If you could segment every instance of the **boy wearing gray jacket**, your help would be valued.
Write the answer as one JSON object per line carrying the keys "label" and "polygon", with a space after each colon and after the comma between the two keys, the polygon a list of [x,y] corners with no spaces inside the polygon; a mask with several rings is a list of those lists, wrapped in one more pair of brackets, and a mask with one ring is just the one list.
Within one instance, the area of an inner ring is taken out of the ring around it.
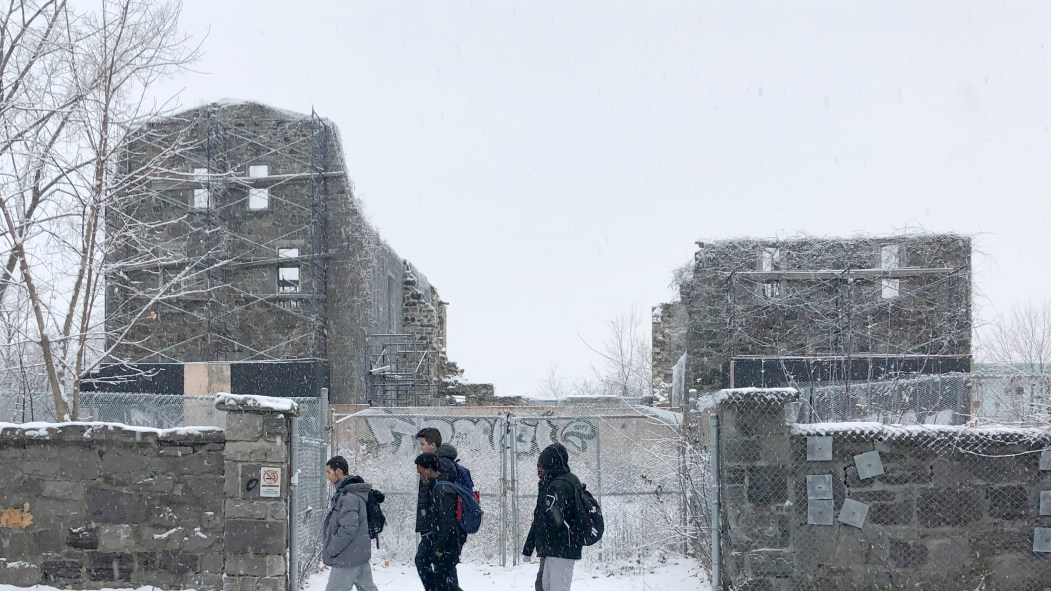
{"label": "boy wearing gray jacket", "polygon": [[324,523],[324,536],[323,563],[332,567],[326,591],[350,591],[356,587],[360,591],[379,591],[373,581],[370,562],[371,548],[367,518],[366,501],[371,488],[371,484],[360,482],[356,483],[348,476],[349,468],[347,460],[341,456],[335,456],[326,463],[326,475],[329,482],[337,487],[332,499],[331,506]]}

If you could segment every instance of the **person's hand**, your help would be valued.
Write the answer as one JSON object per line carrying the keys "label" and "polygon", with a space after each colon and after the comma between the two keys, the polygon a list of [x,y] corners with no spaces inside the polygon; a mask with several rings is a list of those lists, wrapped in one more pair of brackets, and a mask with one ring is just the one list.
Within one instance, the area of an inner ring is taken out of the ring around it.
{"label": "person's hand", "polygon": [[441,551],[435,550],[435,556],[439,558],[443,556],[443,554]]}

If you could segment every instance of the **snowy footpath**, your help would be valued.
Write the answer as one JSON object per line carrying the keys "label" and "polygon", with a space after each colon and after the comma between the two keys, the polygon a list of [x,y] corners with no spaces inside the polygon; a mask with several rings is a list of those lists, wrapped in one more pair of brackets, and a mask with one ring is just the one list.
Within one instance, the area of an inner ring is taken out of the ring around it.
{"label": "snowy footpath", "polygon": [[[706,577],[692,560],[680,560],[658,565],[651,568],[602,566],[590,570],[578,567],[574,576],[573,591],[711,591]],[[534,591],[534,585],[537,563],[533,562],[511,567],[505,567],[470,564],[460,565],[458,571],[462,588],[466,591],[486,590],[515,591]],[[374,580],[381,591],[415,591],[422,588],[413,565],[373,561]],[[307,591],[324,591],[328,578],[326,570],[310,579]],[[26,588],[0,584],[0,591],[26,591]],[[61,591],[52,587],[40,585],[28,588],[34,591]],[[146,586],[135,591],[155,591],[156,588]],[[124,589],[116,591],[131,591]]]}
{"label": "snowy footpath", "polygon": [[[707,576],[703,574],[693,561],[683,560],[643,569],[637,568],[600,566],[590,571],[579,567],[574,574],[573,591],[711,591]],[[463,564],[457,567],[461,586],[466,591],[498,590],[503,591],[533,591],[538,562],[533,562],[510,567],[491,566],[475,564]],[[374,580],[380,590],[415,591],[422,590],[414,565],[397,563],[385,565],[374,562],[373,567]],[[327,571],[311,578],[307,591],[324,591],[328,576]]]}

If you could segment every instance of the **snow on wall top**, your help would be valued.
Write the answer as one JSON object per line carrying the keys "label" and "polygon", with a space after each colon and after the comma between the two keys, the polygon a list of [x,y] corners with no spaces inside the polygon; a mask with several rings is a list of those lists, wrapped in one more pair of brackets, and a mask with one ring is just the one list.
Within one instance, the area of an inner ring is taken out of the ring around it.
{"label": "snow on wall top", "polygon": [[735,389],[722,389],[712,397],[712,404],[717,406],[723,404],[759,404],[763,405],[780,404],[785,404],[797,401],[799,397],[799,391],[793,388],[739,388]]}
{"label": "snow on wall top", "polygon": [[298,404],[294,401],[286,398],[250,395],[241,395],[225,393],[218,393],[215,399],[216,409],[227,411],[258,412],[277,412],[293,416],[298,416],[299,412]]}
{"label": "snow on wall top", "polygon": [[1045,428],[1000,426],[994,427],[980,427],[937,425],[890,425],[874,422],[843,422],[835,423],[794,424],[790,427],[792,435],[803,436],[845,436],[857,439],[878,439],[882,441],[902,441],[906,440],[925,441],[967,440],[990,443],[1013,444],[1051,443],[1051,427]]}
{"label": "snow on wall top", "polygon": [[76,440],[113,439],[141,441],[153,440],[170,441],[190,441],[197,440],[203,443],[225,441],[224,429],[206,426],[167,429],[133,426],[109,422],[70,422],[58,423],[34,422],[19,424],[0,422],[0,440],[23,440],[27,439],[72,441]]}

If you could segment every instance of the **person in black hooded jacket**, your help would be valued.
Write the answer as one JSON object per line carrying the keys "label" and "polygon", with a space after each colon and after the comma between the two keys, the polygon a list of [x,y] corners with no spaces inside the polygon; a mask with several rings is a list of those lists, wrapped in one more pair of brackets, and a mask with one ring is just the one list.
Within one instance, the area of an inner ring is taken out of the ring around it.
{"label": "person in black hooded jacket", "polygon": [[575,518],[576,506],[576,492],[580,487],[579,479],[570,471],[568,450],[559,443],[553,443],[542,451],[538,460],[538,495],[532,523],[523,550],[523,555],[532,556],[534,550],[541,559],[535,586],[536,591],[570,591],[575,561],[581,559],[583,543],[573,533],[572,523]]}
{"label": "person in black hooded jacket", "polygon": [[441,482],[447,482],[440,476],[438,456],[431,453],[423,453],[416,458],[415,462],[420,479],[425,486],[429,500],[428,509],[423,520],[424,529],[416,560],[417,569],[425,591],[462,591],[458,584],[456,565],[459,561],[462,544],[461,532],[456,516],[456,492],[447,486],[442,486]]}

